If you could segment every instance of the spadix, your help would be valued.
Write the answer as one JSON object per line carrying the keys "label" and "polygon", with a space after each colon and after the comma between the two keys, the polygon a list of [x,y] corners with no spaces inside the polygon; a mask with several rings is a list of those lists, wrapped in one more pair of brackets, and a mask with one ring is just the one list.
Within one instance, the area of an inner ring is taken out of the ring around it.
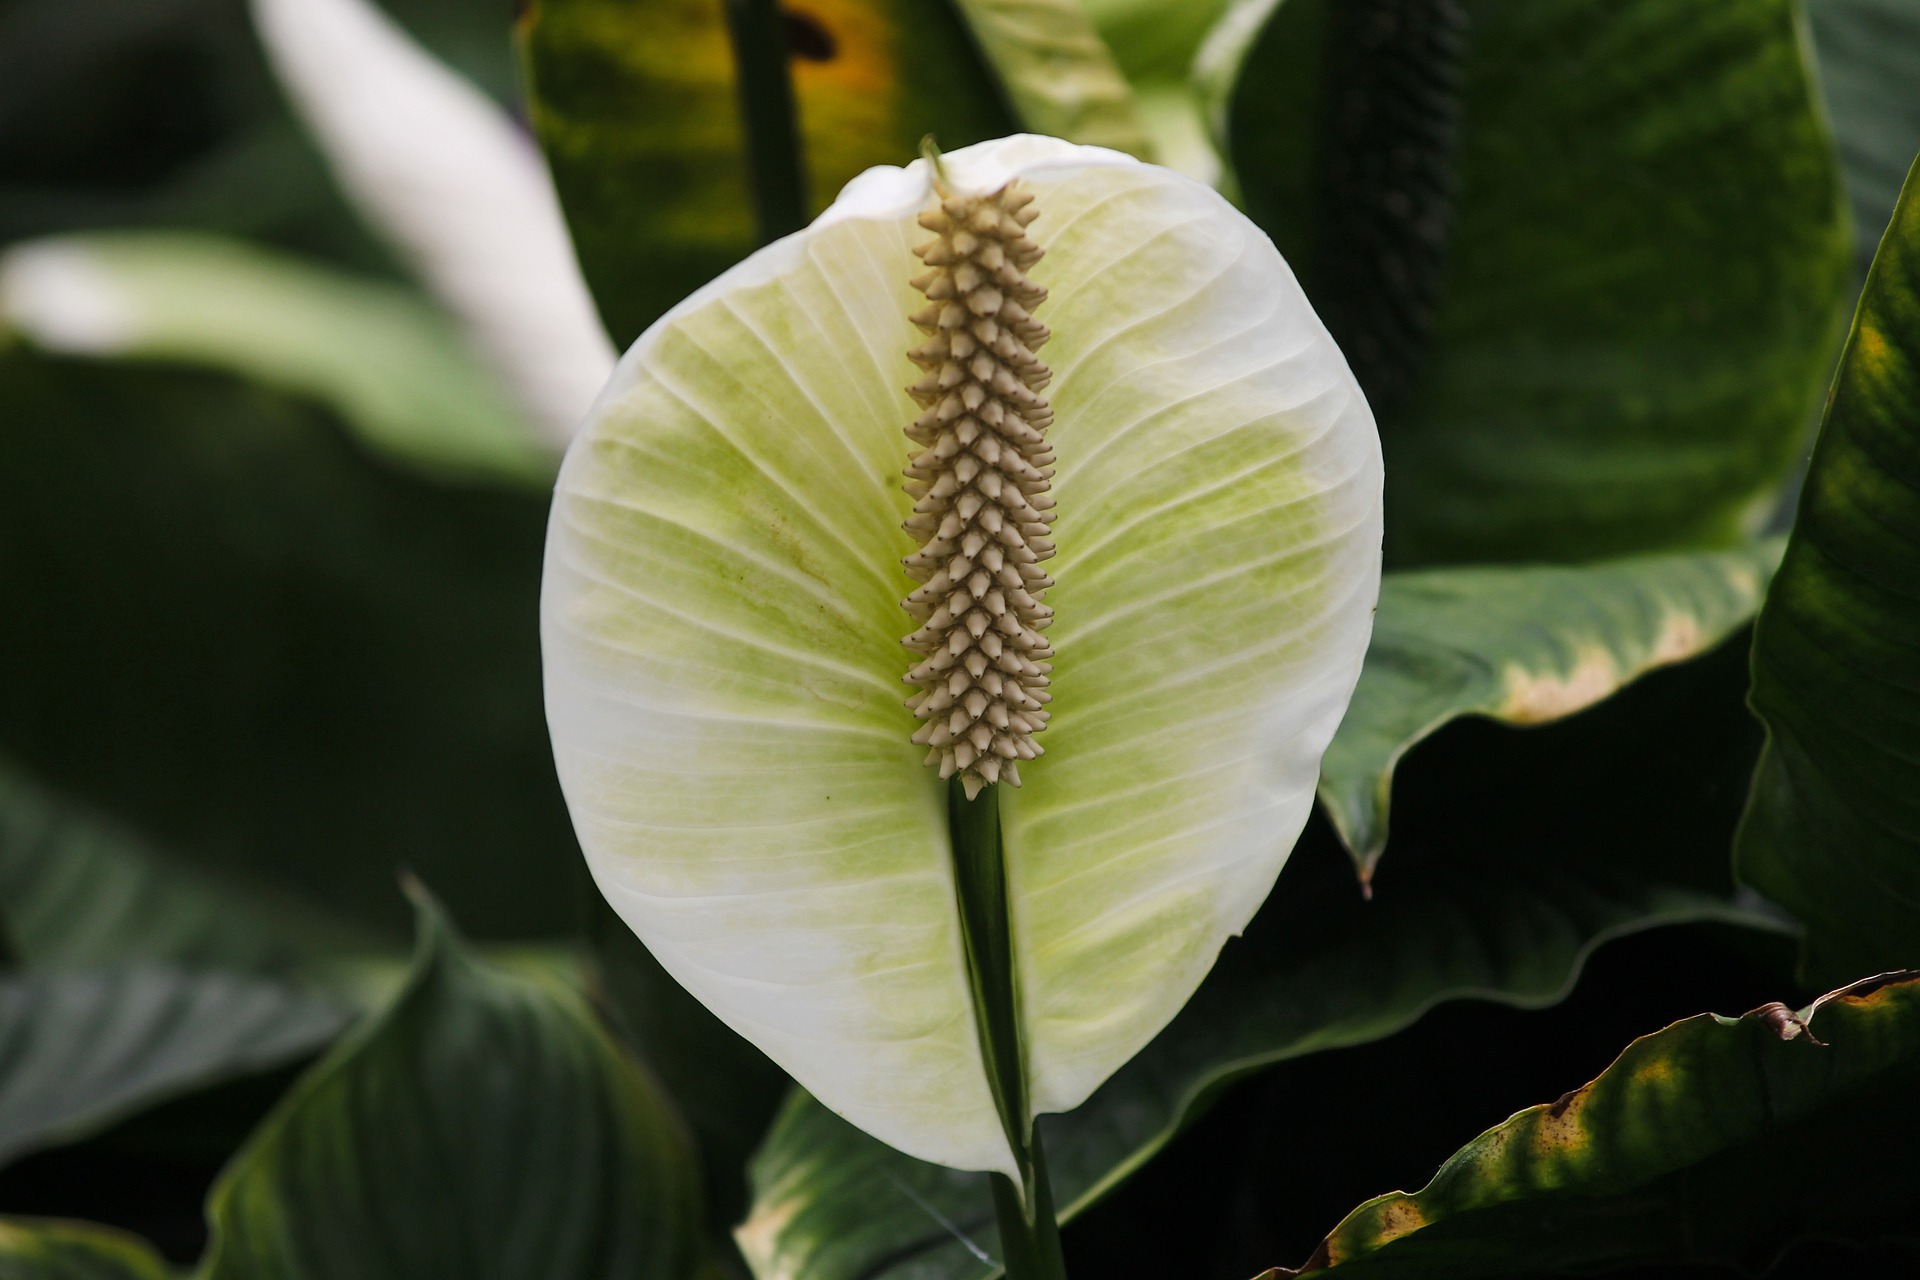
{"label": "spadix", "polygon": [[[943,286],[916,255],[949,200],[1030,212],[1032,287],[1046,290],[1045,452],[968,470],[971,521],[991,502],[1037,530],[1048,511],[1047,657],[1044,754],[1017,750],[1019,790],[999,786],[1026,1097],[1035,1111],[1071,1109],[1168,1022],[1269,891],[1311,807],[1319,760],[1356,682],[1379,584],[1381,461],[1371,416],[1344,362],[1270,242],[1209,188],[1116,153],[1022,136],[947,154],[938,178],[929,162],[864,173],[813,226],[761,251],[676,307],[629,350],[564,462],[553,511],[542,605],[548,710],[560,775],[590,867],[607,898],[679,981],[834,1110],[910,1154],[962,1168],[1018,1172],[986,1076],[965,962],[941,775],[928,766],[928,692],[962,682],[908,681],[929,649],[902,649],[902,604],[950,565],[908,562],[939,535],[913,524],[938,479],[921,456],[939,433],[902,434],[928,410],[907,391],[954,362],[914,320]],[[954,695],[970,744],[997,725],[984,667]],[[969,606],[941,624],[952,645],[978,645]],[[1014,483],[1024,467],[1050,471],[1044,490]]]}

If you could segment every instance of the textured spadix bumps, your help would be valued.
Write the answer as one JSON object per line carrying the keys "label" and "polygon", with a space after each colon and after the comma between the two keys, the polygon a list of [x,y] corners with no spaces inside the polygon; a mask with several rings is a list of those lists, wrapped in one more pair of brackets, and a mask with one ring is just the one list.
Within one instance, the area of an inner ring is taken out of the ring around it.
{"label": "textured spadix bumps", "polygon": [[[836,1111],[911,1154],[964,1168],[1015,1170],[982,1060],[957,912],[944,784],[915,743],[903,636],[916,503],[901,475],[928,446],[901,434],[919,411],[905,389],[928,375],[907,354],[935,340],[909,320],[931,304],[913,285],[925,272],[923,215],[944,209],[927,162],[863,174],[813,226],[758,253],[684,302],[634,344],[568,454],[555,495],[542,604],[548,707],[559,772],[590,867],[609,900],[678,980]],[[1026,1092],[1036,1112],[1073,1107],[1172,1018],[1270,888],[1311,806],[1319,759],[1357,679],[1378,587],[1381,469],[1372,421],[1343,361],[1270,243],[1211,189],[1117,154],[1024,136],[945,155],[948,195],[1030,192],[1049,340],[1054,560],[1046,754],[1021,764],[1021,788],[993,787],[1002,809]]]}
{"label": "textured spadix bumps", "polygon": [[1046,725],[1051,649],[1042,635],[1053,616],[1040,597],[1053,581],[1039,565],[1051,556],[1053,454],[1044,437],[1053,413],[1040,394],[1052,374],[1034,353],[1051,335],[1032,315],[1047,293],[1026,273],[1044,254],[1025,232],[1038,215],[1030,194],[1013,183],[985,196],[956,193],[936,178],[939,206],[917,220],[937,237],[915,251],[930,269],[912,283],[930,302],[911,319],[929,338],[908,354],[927,374],[907,390],[925,411],[906,431],[918,450],[905,473],[914,508],[904,527],[921,548],[903,563],[920,585],[903,603],[918,626],[904,643],[922,657],[906,678],[921,689],[908,704],[925,724],[914,734],[944,778],[961,771],[968,798],[999,779],[1019,785],[1018,761],[1042,754],[1033,736]]}

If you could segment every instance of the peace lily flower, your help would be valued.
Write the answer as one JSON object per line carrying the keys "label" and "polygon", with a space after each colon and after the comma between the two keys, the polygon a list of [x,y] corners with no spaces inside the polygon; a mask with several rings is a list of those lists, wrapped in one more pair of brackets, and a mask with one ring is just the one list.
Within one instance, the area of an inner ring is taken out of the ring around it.
{"label": "peace lily flower", "polygon": [[591,870],[611,903],[679,981],[834,1110],[911,1155],[965,1169],[1021,1173],[981,1044],[943,772],[999,808],[1025,1117],[1074,1107],[1169,1021],[1268,893],[1311,808],[1319,760],[1356,683],[1379,585],[1382,465],[1371,415],[1345,363],[1271,243],[1208,187],[1110,151],[1023,135],[860,176],[812,226],[764,249],[679,304],[628,350],[563,462],[551,519],[542,604],[548,711],[559,772]]}

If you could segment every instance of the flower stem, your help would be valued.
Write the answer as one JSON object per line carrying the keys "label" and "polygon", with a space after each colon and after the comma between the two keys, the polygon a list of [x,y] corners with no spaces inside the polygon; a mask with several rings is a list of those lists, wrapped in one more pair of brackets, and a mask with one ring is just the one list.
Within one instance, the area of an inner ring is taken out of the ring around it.
{"label": "flower stem", "polygon": [[791,72],[786,19],[776,0],[724,0],[734,55],[749,165],[749,177],[762,244],[803,228],[808,223],[808,205]]}
{"label": "flower stem", "polygon": [[990,1176],[1007,1280],[1065,1280],[1064,1260],[1038,1131],[1031,1121],[1027,1100],[997,785],[987,785],[970,801],[958,774],[949,781],[948,810],[962,930],[979,1033],[990,1086],[1021,1174],[1019,1184],[1001,1173]]}

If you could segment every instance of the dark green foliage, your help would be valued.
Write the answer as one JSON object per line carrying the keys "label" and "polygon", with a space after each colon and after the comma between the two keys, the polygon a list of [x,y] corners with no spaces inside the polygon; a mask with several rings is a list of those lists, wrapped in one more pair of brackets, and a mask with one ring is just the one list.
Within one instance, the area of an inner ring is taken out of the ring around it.
{"label": "dark green foliage", "polygon": [[1868,280],[1829,404],[1782,566],[1756,628],[1753,704],[1770,730],[1736,853],[1741,876],[1807,920],[1809,967],[1822,978],[1920,963],[1920,635],[1920,283],[1920,179],[1911,176]]}
{"label": "dark green foliage", "polygon": [[[617,346],[624,347],[669,306],[750,252],[757,244],[730,48],[720,0],[660,0],[643,7],[612,0],[532,0],[521,20],[520,37],[534,120],[553,171],[586,277]],[[793,74],[810,208],[822,210],[846,182],[871,165],[903,163],[917,154],[920,139],[931,132],[949,149],[1012,131],[1012,120],[960,21],[946,0],[890,0],[879,5],[818,5],[795,13]]]}
{"label": "dark green foliage", "polygon": [[[1337,1261],[1333,1275],[1693,1277],[1720,1260],[1797,1279],[1920,1268],[1920,981],[1894,981],[1828,1002],[1792,1040],[1783,1007],[1734,1019],[1698,1013],[1796,996],[1785,962],[1805,921],[1808,972],[1833,984],[1920,961],[1920,703],[1920,194],[1890,212],[1920,135],[1920,4],[1905,0],[1395,0],[1278,0],[1239,6],[1202,55],[1233,190],[1285,251],[1373,399],[1387,461],[1390,573],[1361,690],[1323,768],[1322,804],[1269,901],[1176,1020],[1077,1111],[1041,1120],[1072,1273],[1240,1280],[1266,1264]],[[141,1240],[49,1212],[130,1226],[205,1280],[697,1280],[984,1280],[1002,1252],[986,1178],[910,1161],[828,1113],[670,979],[587,885],[546,749],[535,624],[545,499],[525,485],[410,473],[370,453],[321,406],[224,375],[36,357],[0,335],[0,1161],[0,1280],[160,1280],[180,1274]],[[163,226],[220,231],[391,278],[401,269],[355,216],[271,79],[241,0],[11,0],[0,4],[0,244],[70,228]],[[515,71],[508,0],[381,0],[413,35],[527,120],[546,151],[588,281],[619,343],[754,246],[750,182],[721,0],[526,0]],[[1021,109],[1133,147],[1135,111],[1073,5],[1021,0],[806,0],[784,8],[811,209],[865,167],[1013,131]],[[1196,110],[1187,67],[1218,0],[1089,0],[1159,129]],[[1745,630],[1779,550],[1750,538],[1777,511],[1832,361],[1853,250],[1864,263],[1892,215],[1754,648],[1751,720]],[[477,937],[535,944],[481,962],[423,899],[411,968],[397,871],[417,870]]]}
{"label": "dark green foliage", "polygon": [[[1731,543],[1763,524],[1815,404],[1847,289],[1847,218],[1791,1],[1638,0],[1628,3],[1395,0],[1287,0],[1254,32],[1224,103],[1229,148],[1250,212],[1269,230],[1352,352],[1380,417],[1388,468],[1387,551],[1392,562],[1568,560]],[[1383,25],[1399,33],[1369,42],[1368,31]]]}
{"label": "dark green foliage", "polygon": [[34,1148],[105,1126],[124,1114],[225,1078],[264,1070],[319,1049],[342,1027],[346,1014],[337,1002],[280,983],[220,973],[197,973],[153,967],[78,973],[53,973],[0,977],[0,1165]]}
{"label": "dark green foliage", "polygon": [[481,1280],[638,1277],[680,1280],[695,1274],[701,1254],[697,1177],[684,1133],[652,1083],[626,1060],[572,992],[482,966],[464,952],[438,908],[417,891],[420,935],[413,971],[389,1009],[354,1031],[293,1090],[226,1171],[209,1204],[214,1240],[201,1272],[209,1280],[377,1280],[456,1275]]}
{"label": "dark green foliage", "polygon": [[445,884],[448,899],[481,936],[547,935],[572,925],[583,877],[544,743],[535,613],[545,498],[510,489],[454,488],[403,474],[362,454],[322,414],[294,401],[226,381],[182,372],[52,361],[0,355],[8,428],[0,437],[0,475],[35,477],[0,505],[0,668],[34,674],[0,687],[0,748],[40,778],[163,840],[178,854],[242,883],[261,883],[371,929],[401,936],[393,875],[408,866]]}
{"label": "dark green foliage", "polygon": [[1828,105],[1854,217],[1856,257],[1864,274],[1891,217],[1912,157],[1920,150],[1920,98],[1911,89],[1920,72],[1920,5],[1911,0],[1806,0],[1807,17],[1818,58],[1821,89]]}

